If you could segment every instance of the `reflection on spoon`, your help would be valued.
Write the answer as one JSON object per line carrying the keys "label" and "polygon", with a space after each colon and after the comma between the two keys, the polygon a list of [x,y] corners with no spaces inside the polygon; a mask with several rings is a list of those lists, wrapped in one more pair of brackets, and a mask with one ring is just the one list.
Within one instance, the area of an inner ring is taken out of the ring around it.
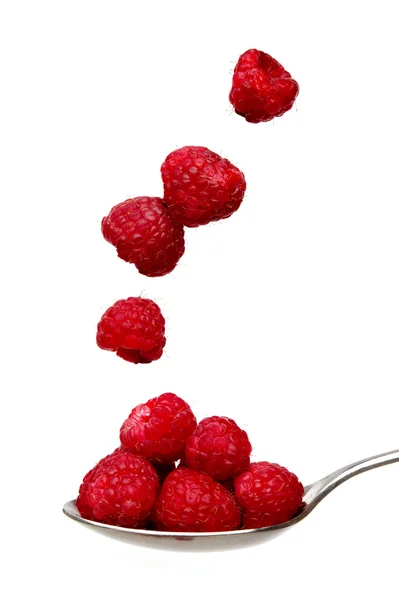
{"label": "reflection on spoon", "polygon": [[209,551],[217,551],[243,547],[263,542],[267,539],[271,539],[283,532],[286,528],[295,524],[307,517],[317,504],[339,485],[354,476],[369,470],[399,461],[399,450],[394,450],[352,463],[305,487],[304,501],[305,505],[300,513],[289,521],[279,525],[257,529],[209,533],[166,532],[125,528],[92,521],[82,518],[77,510],[75,500],[67,502],[63,508],[64,514],[73,519],[88,526],[95,527],[98,532],[118,540],[144,546],[174,550]]}

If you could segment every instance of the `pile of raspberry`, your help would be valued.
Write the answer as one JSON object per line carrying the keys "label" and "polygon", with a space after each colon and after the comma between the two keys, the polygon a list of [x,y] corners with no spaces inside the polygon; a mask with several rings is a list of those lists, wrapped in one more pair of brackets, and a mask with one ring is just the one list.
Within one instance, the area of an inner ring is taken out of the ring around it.
{"label": "pile of raspberry", "polygon": [[198,423],[190,407],[183,399],[172,393],[166,393],[135,407],[120,428],[120,447],[101,460],[84,476],[76,503],[82,518],[123,527],[178,532],[218,532],[265,527],[281,524],[293,518],[302,509],[304,488],[296,476],[285,468],[270,462],[251,462],[252,447],[247,434],[231,418],[215,416],[206,418]]}

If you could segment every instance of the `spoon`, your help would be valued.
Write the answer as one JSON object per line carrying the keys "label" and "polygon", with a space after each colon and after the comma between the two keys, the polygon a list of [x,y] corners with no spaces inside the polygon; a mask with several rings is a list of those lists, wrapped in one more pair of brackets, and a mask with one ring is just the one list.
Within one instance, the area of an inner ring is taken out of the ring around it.
{"label": "spoon", "polygon": [[[184,532],[170,532],[123,528],[89,520],[81,517],[74,500],[67,502],[63,508],[64,514],[80,523],[93,527],[103,535],[129,543],[172,550],[182,550],[207,551],[224,550],[243,547],[259,543],[277,536],[287,528],[301,521],[331,492],[342,483],[354,476],[369,470],[399,461],[399,450],[395,450],[358,461],[339,469],[319,480],[305,487],[303,500],[305,505],[301,512],[289,521],[278,525],[254,529],[238,530],[223,532],[206,532],[202,533]],[[181,542],[192,542],[189,544],[181,544]]]}

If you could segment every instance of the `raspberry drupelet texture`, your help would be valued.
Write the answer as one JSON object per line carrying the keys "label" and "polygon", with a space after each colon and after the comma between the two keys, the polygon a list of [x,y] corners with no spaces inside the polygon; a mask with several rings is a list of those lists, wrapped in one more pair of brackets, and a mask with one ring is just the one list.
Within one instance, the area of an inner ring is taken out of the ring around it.
{"label": "raspberry drupelet texture", "polygon": [[132,528],[143,527],[153,507],[160,486],[158,476],[154,468],[149,462],[126,451],[118,449],[116,451],[102,459],[84,478],[79,490],[79,494],[76,503],[81,516],[88,519],[114,525]]}
{"label": "raspberry drupelet texture", "polygon": [[234,71],[232,86],[229,97],[230,101],[238,115],[243,116],[248,122],[256,123],[269,121],[275,117],[281,116],[286,112],[291,109],[299,92],[299,85],[283,67],[270,55],[255,49],[250,49],[240,56]]}
{"label": "raspberry drupelet texture", "polygon": [[243,173],[226,159],[204,147],[196,146],[186,146],[174,151],[168,155],[161,167],[161,171],[164,188],[164,201],[175,221],[189,227],[194,227],[227,218],[238,209],[243,199],[246,187],[246,183]]}
{"label": "raspberry drupelet texture", "polygon": [[165,320],[157,304],[151,300],[139,297],[131,297],[124,300],[119,300],[103,314],[97,328],[97,345],[102,349],[116,352],[117,355],[127,361],[135,363],[149,363],[160,358],[166,341],[165,334]]}
{"label": "raspberry drupelet texture", "polygon": [[143,196],[129,199],[114,206],[108,215],[102,219],[102,232],[105,239],[116,247],[119,258],[135,265],[141,274],[151,277],[163,276],[171,272],[175,267],[184,252],[184,227],[173,220],[161,198]]}
{"label": "raspberry drupelet texture", "polygon": [[205,472],[215,480],[224,481],[233,477],[248,469],[250,462],[250,455],[252,448],[247,435],[233,420],[226,417],[213,416],[202,420],[195,429],[187,442],[185,452],[185,465],[190,468]]}
{"label": "raspberry drupelet texture", "polygon": [[235,498],[225,487],[215,481],[206,474],[183,467],[179,467],[166,478],[156,502],[152,514],[152,520],[156,529],[166,531],[189,532],[205,532],[226,531],[238,529],[241,523],[241,511]]}
{"label": "raspberry drupelet texture", "polygon": [[281,524],[291,519],[298,511],[302,504],[304,489],[296,475],[279,465],[263,461],[252,463],[247,471],[235,478],[234,487],[235,495],[244,511],[243,520],[243,528],[250,529]]}
{"label": "raspberry drupelet texture", "polygon": [[196,427],[197,421],[189,405],[183,400],[173,393],[165,393],[157,397],[150,399],[147,403],[136,406],[122,425],[120,431],[120,440],[122,445],[138,455],[150,460],[164,463],[177,460],[183,457],[186,442]]}

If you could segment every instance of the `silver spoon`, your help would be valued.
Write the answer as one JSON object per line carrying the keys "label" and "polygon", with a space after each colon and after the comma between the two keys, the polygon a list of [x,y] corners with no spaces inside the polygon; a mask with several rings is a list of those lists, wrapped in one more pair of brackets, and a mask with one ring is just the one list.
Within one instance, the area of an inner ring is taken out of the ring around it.
{"label": "silver spoon", "polygon": [[[93,527],[99,532],[107,536],[122,541],[152,547],[174,550],[212,551],[238,548],[259,543],[277,536],[287,528],[303,520],[318,504],[322,500],[340,484],[354,476],[369,470],[399,461],[399,450],[394,450],[352,463],[305,487],[304,501],[306,505],[300,513],[291,520],[280,525],[256,529],[209,533],[164,532],[136,529],[131,529],[95,522],[81,517],[76,507],[76,501],[72,500],[66,503],[63,508],[64,514],[80,523]],[[181,542],[190,542],[190,544],[181,544]]]}

